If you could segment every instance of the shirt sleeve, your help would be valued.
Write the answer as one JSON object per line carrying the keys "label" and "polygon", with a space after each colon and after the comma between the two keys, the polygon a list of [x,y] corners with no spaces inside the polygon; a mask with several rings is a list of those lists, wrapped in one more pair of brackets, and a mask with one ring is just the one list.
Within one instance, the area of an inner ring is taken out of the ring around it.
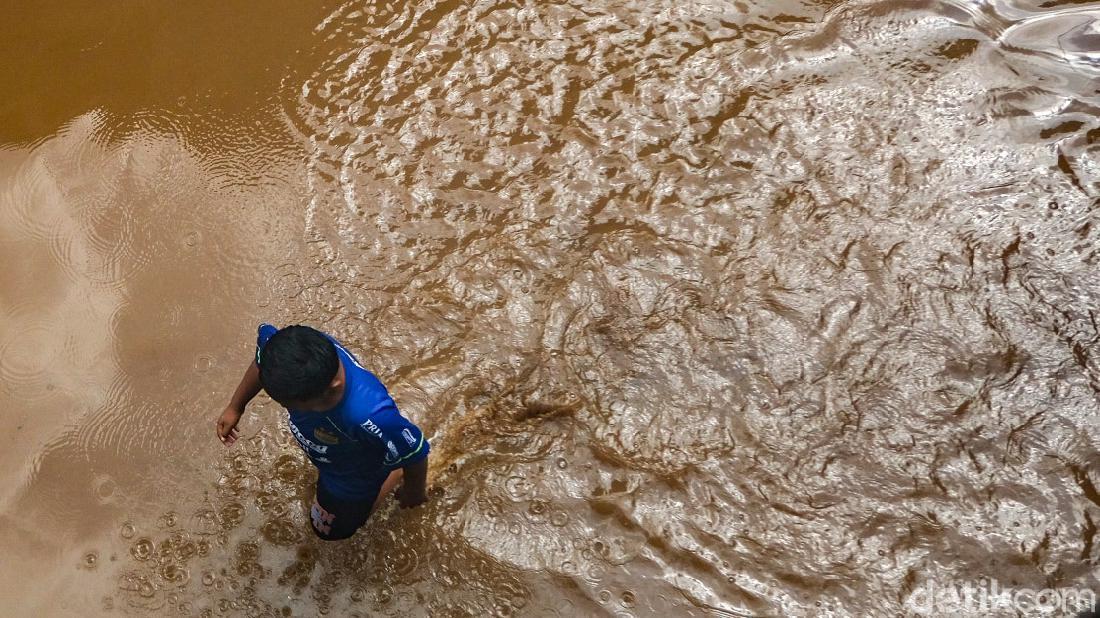
{"label": "shirt sleeve", "polygon": [[390,469],[402,468],[408,465],[425,459],[430,451],[430,444],[418,427],[400,414],[395,405],[391,403],[373,412],[360,426],[362,433],[383,446],[385,453],[383,465]]}
{"label": "shirt sleeve", "polygon": [[255,358],[256,364],[259,365],[262,355],[262,349],[268,341],[278,330],[275,326],[267,323],[263,323],[258,327],[257,334],[257,338]]}

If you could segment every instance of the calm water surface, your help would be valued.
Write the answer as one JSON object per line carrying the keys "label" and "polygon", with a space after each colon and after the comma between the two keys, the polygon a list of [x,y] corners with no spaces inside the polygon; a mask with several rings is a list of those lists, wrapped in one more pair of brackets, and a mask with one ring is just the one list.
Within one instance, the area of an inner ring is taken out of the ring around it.
{"label": "calm water surface", "polygon": [[[25,3],[0,24],[0,397],[6,425],[0,453],[0,600],[13,616],[359,616],[887,616],[933,583],[982,582],[1026,588],[1097,588],[1100,463],[1100,214],[1100,5],[1086,2],[715,1],[223,3]],[[332,332],[357,352],[433,440],[431,504],[412,513],[386,509],[352,542],[322,546],[306,528],[314,472],[283,428],[283,411],[262,397],[243,421],[243,440],[227,451],[214,439],[213,424],[248,361],[257,322],[308,323]]]}

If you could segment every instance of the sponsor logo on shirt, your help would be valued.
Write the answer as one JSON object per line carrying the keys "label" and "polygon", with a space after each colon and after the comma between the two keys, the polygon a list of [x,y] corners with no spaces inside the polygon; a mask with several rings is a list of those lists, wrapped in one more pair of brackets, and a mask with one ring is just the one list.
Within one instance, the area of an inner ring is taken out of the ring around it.
{"label": "sponsor logo on shirt", "polygon": [[417,442],[410,430],[406,428],[402,430],[402,435],[409,446],[414,446]]}
{"label": "sponsor logo on shirt", "polygon": [[314,437],[318,439],[321,442],[331,445],[339,444],[340,441],[338,436],[322,427],[317,427],[314,431]]}
{"label": "sponsor logo on shirt", "polygon": [[383,439],[383,435],[381,429],[369,419],[360,426],[373,435],[380,439]]}
{"label": "sponsor logo on shirt", "polygon": [[288,423],[293,434],[300,445],[312,457],[314,452],[322,455],[327,452],[328,446],[317,444],[305,437],[298,428],[291,420]]}
{"label": "sponsor logo on shirt", "polygon": [[392,441],[387,441],[388,454],[384,457],[383,462],[384,465],[392,465],[398,462],[400,458],[397,448]]}

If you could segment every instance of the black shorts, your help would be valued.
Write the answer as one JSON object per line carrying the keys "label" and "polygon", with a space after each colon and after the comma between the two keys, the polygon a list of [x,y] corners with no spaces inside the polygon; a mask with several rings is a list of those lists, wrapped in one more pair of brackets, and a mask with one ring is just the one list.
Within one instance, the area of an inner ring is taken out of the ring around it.
{"label": "black shorts", "polygon": [[382,477],[377,484],[373,493],[370,497],[350,499],[336,497],[318,481],[316,488],[316,496],[310,511],[312,528],[319,538],[326,540],[339,540],[349,538],[366,523],[386,477]]}

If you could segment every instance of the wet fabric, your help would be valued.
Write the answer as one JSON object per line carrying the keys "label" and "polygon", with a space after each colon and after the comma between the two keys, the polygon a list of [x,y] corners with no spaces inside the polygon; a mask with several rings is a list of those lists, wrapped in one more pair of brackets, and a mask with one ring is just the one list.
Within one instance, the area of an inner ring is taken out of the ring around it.
{"label": "wet fabric", "polygon": [[311,525],[317,536],[325,540],[339,540],[351,537],[368,520],[382,484],[376,486],[374,496],[355,499],[341,499],[326,489],[322,485],[318,484],[315,498],[310,511]]}
{"label": "wet fabric", "polygon": [[[402,416],[385,387],[374,374],[362,367],[353,355],[335,339],[330,337],[336,347],[339,359],[345,370],[346,380],[344,397],[336,407],[326,412],[288,410],[288,424],[291,432],[319,472],[318,486],[323,487],[337,497],[347,499],[372,499],[378,488],[392,470],[417,462],[428,456],[430,445],[419,428]],[[263,345],[279,330],[271,324],[261,324],[257,333],[257,358],[261,358]]]}

